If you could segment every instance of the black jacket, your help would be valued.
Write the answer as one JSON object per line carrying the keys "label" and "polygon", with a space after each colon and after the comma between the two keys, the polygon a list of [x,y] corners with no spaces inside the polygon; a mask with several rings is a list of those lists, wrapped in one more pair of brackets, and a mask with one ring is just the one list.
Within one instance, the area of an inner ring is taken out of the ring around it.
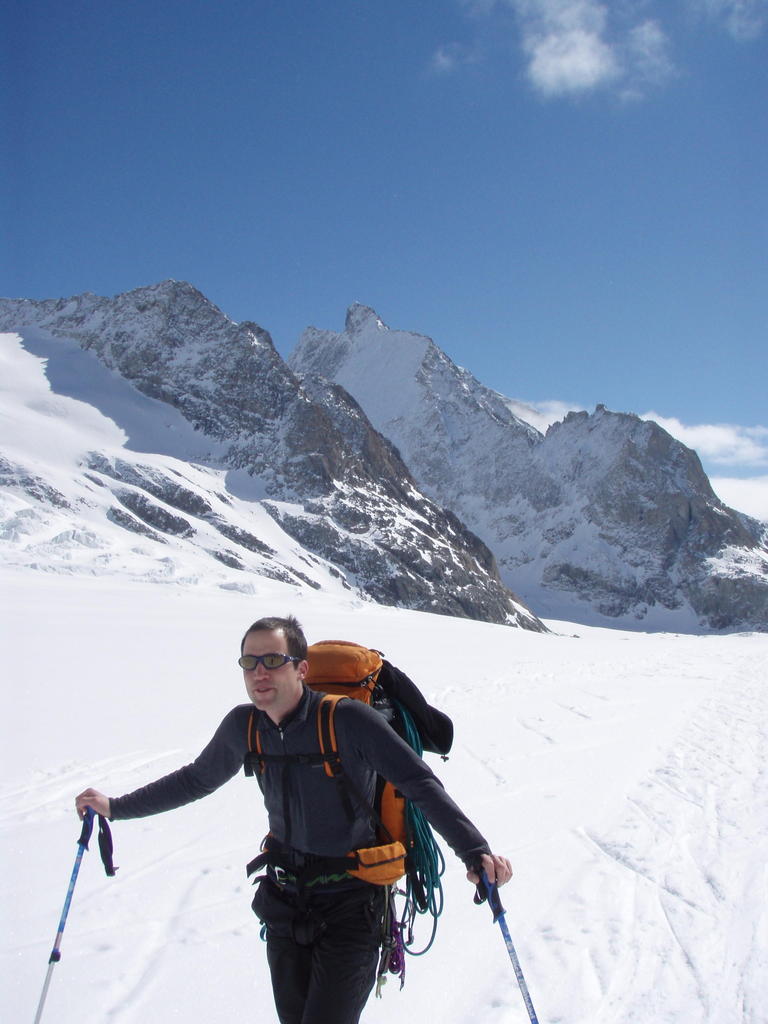
{"label": "black jacket", "polygon": [[[356,788],[373,802],[377,772],[421,808],[429,822],[463,861],[472,863],[480,853],[489,852],[487,842],[446,792],[426,763],[399,737],[379,713],[357,700],[344,700],[336,708],[335,723],[338,749],[344,770]],[[306,853],[322,856],[341,856],[354,849],[370,845],[375,841],[370,821],[364,812],[352,823],[344,808],[337,782],[329,778],[320,764],[268,762],[261,778],[271,834],[281,843]],[[190,764],[130,794],[110,800],[112,820],[146,816],[179,807],[213,792],[240,771],[248,753],[248,724],[253,706],[242,704],[228,713],[201,754]],[[255,712],[264,754],[318,754],[317,709],[322,695],[306,689],[296,711],[277,727],[264,712]]]}

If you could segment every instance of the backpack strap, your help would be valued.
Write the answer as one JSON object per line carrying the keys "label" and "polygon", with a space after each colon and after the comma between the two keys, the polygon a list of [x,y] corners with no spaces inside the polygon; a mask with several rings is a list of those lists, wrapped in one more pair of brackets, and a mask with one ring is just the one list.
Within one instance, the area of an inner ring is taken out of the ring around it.
{"label": "backpack strap", "polygon": [[343,772],[337,744],[334,719],[336,708],[340,700],[350,699],[341,695],[325,694],[322,699],[318,708],[317,722],[318,736],[321,754],[324,755],[324,768],[326,775],[330,778],[338,778]]}
{"label": "backpack strap", "polygon": [[334,718],[339,701],[351,699],[342,695],[330,694],[325,694],[318,707],[317,720],[318,738],[326,775],[337,782],[339,795],[348,820],[353,821],[356,816],[350,796],[351,785],[344,772],[337,744]]}
{"label": "backpack strap", "polygon": [[260,736],[258,728],[255,724],[256,714],[255,709],[252,708],[250,712],[247,731],[248,753],[244,760],[244,768],[246,776],[254,776],[257,770],[261,775],[265,769]]}
{"label": "backpack strap", "polygon": [[318,709],[318,736],[326,774],[338,783],[340,797],[346,813],[351,821],[360,815],[355,814],[351,796],[355,799],[359,807],[365,811],[369,820],[374,824],[379,832],[385,836],[391,844],[394,840],[373,803],[368,801],[344,770],[337,746],[334,719],[335,711],[340,701],[352,699],[343,695],[325,694]]}

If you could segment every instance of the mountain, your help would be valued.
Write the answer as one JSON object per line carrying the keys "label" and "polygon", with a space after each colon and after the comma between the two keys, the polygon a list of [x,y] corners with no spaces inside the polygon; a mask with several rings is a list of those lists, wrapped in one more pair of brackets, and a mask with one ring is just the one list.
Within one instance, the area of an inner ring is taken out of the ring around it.
{"label": "mountain", "polygon": [[429,337],[388,328],[374,310],[358,304],[349,309],[343,333],[308,328],[288,363],[304,379],[323,375],[336,382],[357,399],[374,426],[396,446],[423,491],[453,512],[486,542],[496,557],[504,580],[541,614],[580,621],[603,620],[668,629],[768,629],[768,550],[764,525],[725,506],[714,493],[696,455],[654,423],[598,406],[593,414],[574,412],[542,434],[519,417],[520,405],[479,383],[469,372],[455,365]]}
{"label": "mountain", "polygon": [[[210,570],[210,558],[227,569],[230,586],[249,574],[273,576],[304,587],[344,586],[386,604],[543,630],[541,622],[501,583],[491,551],[455,517],[422,494],[393,446],[375,430],[357,404],[343,389],[325,381],[303,385],[277,353],[267,332],[254,323],[235,324],[188,283],[170,281],[109,298],[86,294],[60,300],[0,300],[0,329],[21,335],[25,351],[45,360],[50,390],[93,409],[88,415],[69,406],[67,415],[51,416],[56,402],[39,398],[16,407],[28,437],[45,437],[45,450],[36,450],[17,425],[0,452],[0,478],[6,495],[4,536],[17,542],[13,558],[46,559],[43,520],[59,539],[81,538],[78,552],[62,559],[69,570],[94,571],[118,554],[114,526],[135,545],[126,557],[133,564],[137,542],[152,564],[151,573]],[[48,457],[67,434],[72,417],[85,426],[69,446],[64,464]],[[29,528],[34,533],[33,554],[21,539]],[[87,424],[98,422],[99,442],[90,440]],[[209,568],[201,569],[201,551]]]}

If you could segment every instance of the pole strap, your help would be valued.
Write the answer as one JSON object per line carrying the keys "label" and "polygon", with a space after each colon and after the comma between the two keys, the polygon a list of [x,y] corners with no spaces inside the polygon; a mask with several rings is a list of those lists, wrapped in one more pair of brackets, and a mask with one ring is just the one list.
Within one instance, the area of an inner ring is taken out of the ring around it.
{"label": "pole strap", "polygon": [[101,814],[96,815],[89,807],[82,823],[82,829],[77,845],[88,851],[93,829],[94,818],[98,818],[98,842],[101,859],[107,876],[114,877],[118,869],[114,866],[113,859],[114,846],[111,831],[107,819]]}

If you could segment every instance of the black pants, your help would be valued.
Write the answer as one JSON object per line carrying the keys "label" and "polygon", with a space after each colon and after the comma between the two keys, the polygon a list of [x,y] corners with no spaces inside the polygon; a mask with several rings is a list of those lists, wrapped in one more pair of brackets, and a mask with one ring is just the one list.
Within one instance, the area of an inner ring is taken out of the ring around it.
{"label": "black pants", "polygon": [[384,889],[370,886],[334,892],[319,892],[301,896],[284,891],[266,878],[260,884],[252,904],[254,911],[266,926],[267,953],[276,1008],[281,1024],[357,1024],[375,981],[384,901]]}

